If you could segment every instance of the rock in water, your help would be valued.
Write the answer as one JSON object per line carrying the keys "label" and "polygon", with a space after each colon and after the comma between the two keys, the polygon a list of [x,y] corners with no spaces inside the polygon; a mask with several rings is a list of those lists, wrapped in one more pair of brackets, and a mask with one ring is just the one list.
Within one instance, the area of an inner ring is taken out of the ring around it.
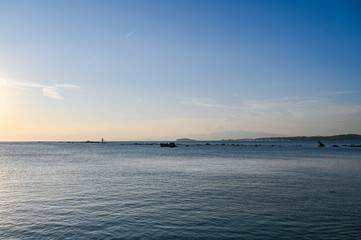
{"label": "rock in water", "polygon": [[325,147],[325,145],[320,141],[318,141],[318,147]]}
{"label": "rock in water", "polygon": [[174,143],[172,142],[170,143],[160,143],[160,147],[168,147],[173,148],[178,146]]}

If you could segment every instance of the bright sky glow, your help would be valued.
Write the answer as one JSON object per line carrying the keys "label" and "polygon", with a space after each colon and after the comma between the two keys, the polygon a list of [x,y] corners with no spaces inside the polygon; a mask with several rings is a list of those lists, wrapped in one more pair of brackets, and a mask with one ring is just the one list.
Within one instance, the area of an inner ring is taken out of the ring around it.
{"label": "bright sky glow", "polygon": [[348,133],[361,134],[361,5],[358,1],[189,1],[20,1],[0,1],[0,141],[45,140],[98,140],[103,137],[107,140],[169,140],[184,137],[208,139],[255,137],[279,135],[328,135]]}

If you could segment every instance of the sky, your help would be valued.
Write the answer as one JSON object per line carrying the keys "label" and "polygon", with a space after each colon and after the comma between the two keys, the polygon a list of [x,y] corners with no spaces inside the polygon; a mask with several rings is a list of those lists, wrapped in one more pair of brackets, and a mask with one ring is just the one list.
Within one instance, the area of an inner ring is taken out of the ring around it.
{"label": "sky", "polygon": [[31,1],[9,0],[0,2],[0,141],[13,141],[108,140],[172,140],[184,137],[200,139],[247,138],[247,137],[332,135],[350,133],[361,134],[361,1],[296,1],[246,1],[179,0],[175,1],[87,1],[83,0],[61,1]]}

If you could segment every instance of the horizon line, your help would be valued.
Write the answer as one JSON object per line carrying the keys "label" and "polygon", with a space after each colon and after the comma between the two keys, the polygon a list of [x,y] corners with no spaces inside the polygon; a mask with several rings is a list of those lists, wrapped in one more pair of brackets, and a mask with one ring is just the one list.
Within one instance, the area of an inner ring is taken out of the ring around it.
{"label": "horizon line", "polygon": [[[308,136],[304,135],[292,136],[286,136],[270,137],[264,136],[266,137],[248,138],[243,138],[229,139],[221,138],[216,140],[204,139],[195,139],[186,137],[178,138],[174,140],[167,139],[157,140],[150,140],[152,139],[146,140],[142,139],[136,140],[104,140],[104,142],[156,142],[165,141],[167,142],[172,141],[176,141],[182,139],[187,139],[195,141],[230,141],[235,140],[233,141],[246,140],[268,139],[294,138],[302,137],[304,138],[308,138],[317,137],[322,138],[326,137],[343,136],[353,135],[360,136],[361,138],[361,134],[351,133],[342,133],[344,134],[328,135],[316,135]],[[62,143],[101,143],[101,140],[46,140],[0,140],[0,143],[9,143],[24,142],[35,143],[50,142],[57,143],[55,142]]]}

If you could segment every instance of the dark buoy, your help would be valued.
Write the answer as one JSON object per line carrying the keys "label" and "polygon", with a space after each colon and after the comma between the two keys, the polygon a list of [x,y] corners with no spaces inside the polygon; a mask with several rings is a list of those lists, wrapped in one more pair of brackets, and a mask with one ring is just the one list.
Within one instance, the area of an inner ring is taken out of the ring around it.
{"label": "dark buoy", "polygon": [[325,147],[325,145],[320,141],[318,141],[318,147]]}

